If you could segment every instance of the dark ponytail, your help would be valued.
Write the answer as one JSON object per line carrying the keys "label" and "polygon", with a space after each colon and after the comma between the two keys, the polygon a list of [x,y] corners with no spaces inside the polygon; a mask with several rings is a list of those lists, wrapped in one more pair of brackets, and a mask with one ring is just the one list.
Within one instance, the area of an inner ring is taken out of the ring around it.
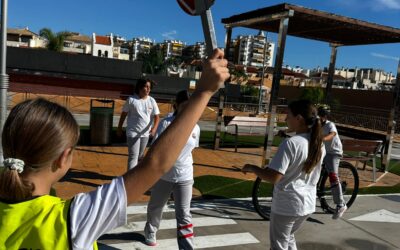
{"label": "dark ponytail", "polygon": [[308,174],[312,172],[312,171],[321,159],[322,155],[322,142],[323,144],[322,126],[321,121],[317,114],[317,111],[315,107],[310,101],[306,100],[297,100],[288,105],[290,110],[294,116],[301,115],[304,119],[305,122],[309,129],[310,135],[309,148],[308,152],[308,156],[304,164],[303,171]]}

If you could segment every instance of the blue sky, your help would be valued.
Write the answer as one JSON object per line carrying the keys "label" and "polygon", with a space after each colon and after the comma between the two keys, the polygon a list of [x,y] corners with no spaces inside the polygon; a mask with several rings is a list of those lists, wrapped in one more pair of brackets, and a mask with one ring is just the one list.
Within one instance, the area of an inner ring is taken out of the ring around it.
{"label": "blue sky", "polygon": [[[104,35],[111,33],[123,36],[129,39],[140,36],[150,37],[160,43],[165,39],[179,39],[190,44],[204,39],[201,26],[200,17],[189,16],[180,9],[175,0],[79,0],[62,1],[40,0],[35,1],[27,0],[9,0],[8,27],[27,27],[37,33],[42,27],[48,27],[57,32],[65,30],[79,32],[90,36],[94,32]],[[400,0],[287,0],[286,2],[380,24],[400,28]],[[343,47],[338,50],[337,67],[368,67],[381,68],[394,73],[397,71],[398,59],[400,55],[400,44],[376,45]],[[327,43],[290,37],[287,41],[284,63],[293,66],[300,66],[308,68],[328,66],[329,61],[330,49]],[[216,0],[212,10],[219,47],[224,47],[225,30],[220,20],[233,15],[260,8],[282,3],[282,1],[270,0]],[[257,30],[241,29],[234,29],[233,37],[239,34],[256,34]],[[276,42],[276,34],[268,34],[269,38]]]}

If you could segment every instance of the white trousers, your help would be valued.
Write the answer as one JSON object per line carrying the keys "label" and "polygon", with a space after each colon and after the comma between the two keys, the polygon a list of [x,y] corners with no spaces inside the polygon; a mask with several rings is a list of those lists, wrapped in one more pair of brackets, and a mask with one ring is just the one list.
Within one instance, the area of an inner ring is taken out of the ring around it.
{"label": "white trousers", "polygon": [[128,170],[132,169],[137,165],[138,161],[142,158],[149,139],[149,137],[127,137],[128,151]]}
{"label": "white trousers", "polygon": [[194,181],[192,180],[175,183],[169,182],[161,179],[151,188],[151,197],[147,209],[147,220],[145,228],[145,233],[156,233],[160,225],[162,217],[163,209],[169,198],[172,191],[173,194],[175,207],[175,212],[177,223],[177,238],[179,249],[193,249],[193,240],[194,236],[193,232],[192,217],[190,211],[190,205],[192,197],[192,188]]}
{"label": "white trousers", "polygon": [[272,250],[297,250],[296,242],[294,234],[300,227],[305,220],[309,217],[309,215],[303,216],[287,216],[281,215],[271,212],[270,217],[270,242]]}

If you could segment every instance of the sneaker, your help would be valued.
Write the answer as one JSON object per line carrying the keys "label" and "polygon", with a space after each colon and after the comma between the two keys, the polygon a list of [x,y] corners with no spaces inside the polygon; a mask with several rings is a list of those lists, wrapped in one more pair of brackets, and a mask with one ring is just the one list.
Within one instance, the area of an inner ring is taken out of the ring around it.
{"label": "sneaker", "polygon": [[332,214],[332,219],[336,220],[342,217],[346,210],[347,210],[347,206],[346,205],[342,206],[340,206],[338,205],[333,215]]}
{"label": "sneaker", "polygon": [[157,245],[155,233],[148,233],[150,234],[146,234],[145,237],[145,244],[149,246],[155,246]]}

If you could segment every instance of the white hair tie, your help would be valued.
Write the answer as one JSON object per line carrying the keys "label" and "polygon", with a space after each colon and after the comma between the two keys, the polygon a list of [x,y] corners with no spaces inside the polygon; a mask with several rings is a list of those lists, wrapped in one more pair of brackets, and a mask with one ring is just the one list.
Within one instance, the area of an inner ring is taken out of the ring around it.
{"label": "white hair tie", "polygon": [[3,162],[4,166],[9,168],[11,170],[15,170],[19,173],[22,173],[24,169],[24,166],[25,164],[23,160],[21,160],[13,158],[6,158]]}

